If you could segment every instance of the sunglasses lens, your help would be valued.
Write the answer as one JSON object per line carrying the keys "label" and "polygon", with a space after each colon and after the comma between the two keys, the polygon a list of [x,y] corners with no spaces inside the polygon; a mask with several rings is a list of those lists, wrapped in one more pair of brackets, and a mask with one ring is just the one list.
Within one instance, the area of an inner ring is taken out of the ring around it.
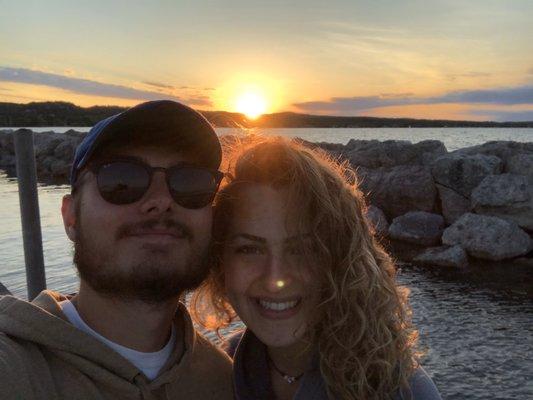
{"label": "sunglasses lens", "polygon": [[183,207],[191,209],[203,208],[212,202],[219,183],[219,180],[212,171],[195,167],[179,167],[169,171],[168,180],[170,191],[175,201]]}
{"label": "sunglasses lens", "polygon": [[140,165],[126,162],[114,162],[102,165],[98,170],[97,177],[98,188],[103,199],[113,204],[127,204],[132,203],[140,199],[148,188],[150,181],[150,176],[148,171]]}

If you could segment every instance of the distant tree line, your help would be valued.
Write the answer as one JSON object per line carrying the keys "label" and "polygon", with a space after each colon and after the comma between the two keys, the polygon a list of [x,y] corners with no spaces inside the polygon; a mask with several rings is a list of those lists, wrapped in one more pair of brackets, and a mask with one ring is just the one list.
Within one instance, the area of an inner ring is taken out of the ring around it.
{"label": "distant tree line", "polygon": [[[533,121],[519,122],[490,122],[443,120],[396,118],[352,117],[311,115],[286,112],[282,113],[266,114],[254,120],[248,120],[243,114],[218,111],[200,111],[212,124],[218,127],[269,128],[303,128],[307,127],[328,128],[369,128],[392,127],[533,127]],[[106,106],[80,107],[68,102],[34,102],[26,104],[8,103],[0,103],[0,127],[50,127],[57,126],[88,127],[107,117],[125,110],[127,108],[115,106]]]}

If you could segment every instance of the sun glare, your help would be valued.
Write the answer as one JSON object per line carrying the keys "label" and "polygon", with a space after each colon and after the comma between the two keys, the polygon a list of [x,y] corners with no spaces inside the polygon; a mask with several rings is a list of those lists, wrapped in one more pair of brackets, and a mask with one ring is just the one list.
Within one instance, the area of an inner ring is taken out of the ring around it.
{"label": "sun glare", "polygon": [[263,96],[256,92],[245,92],[238,97],[236,104],[236,111],[245,114],[247,118],[252,119],[256,119],[266,111],[266,101]]}

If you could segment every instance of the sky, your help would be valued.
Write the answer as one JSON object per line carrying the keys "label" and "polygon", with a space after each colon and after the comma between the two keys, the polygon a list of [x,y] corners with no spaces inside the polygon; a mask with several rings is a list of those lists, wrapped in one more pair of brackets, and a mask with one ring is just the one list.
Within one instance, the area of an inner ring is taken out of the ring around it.
{"label": "sky", "polygon": [[533,0],[428,0],[268,1],[239,0],[229,1],[118,1],[0,0],[0,102],[67,101],[81,106],[108,105],[131,106],[143,101],[164,98],[180,101],[200,110],[240,111],[251,115],[287,111],[310,114],[510,121],[533,121]]}

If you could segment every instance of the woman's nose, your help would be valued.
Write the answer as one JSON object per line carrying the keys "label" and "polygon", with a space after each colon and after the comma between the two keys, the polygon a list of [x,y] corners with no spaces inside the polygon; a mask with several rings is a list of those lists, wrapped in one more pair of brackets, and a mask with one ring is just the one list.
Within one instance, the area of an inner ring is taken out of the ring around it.
{"label": "woman's nose", "polygon": [[290,274],[286,264],[282,257],[276,255],[272,255],[268,257],[267,265],[265,269],[264,278],[265,289],[273,293],[279,292],[283,290],[289,286],[291,282]]}

